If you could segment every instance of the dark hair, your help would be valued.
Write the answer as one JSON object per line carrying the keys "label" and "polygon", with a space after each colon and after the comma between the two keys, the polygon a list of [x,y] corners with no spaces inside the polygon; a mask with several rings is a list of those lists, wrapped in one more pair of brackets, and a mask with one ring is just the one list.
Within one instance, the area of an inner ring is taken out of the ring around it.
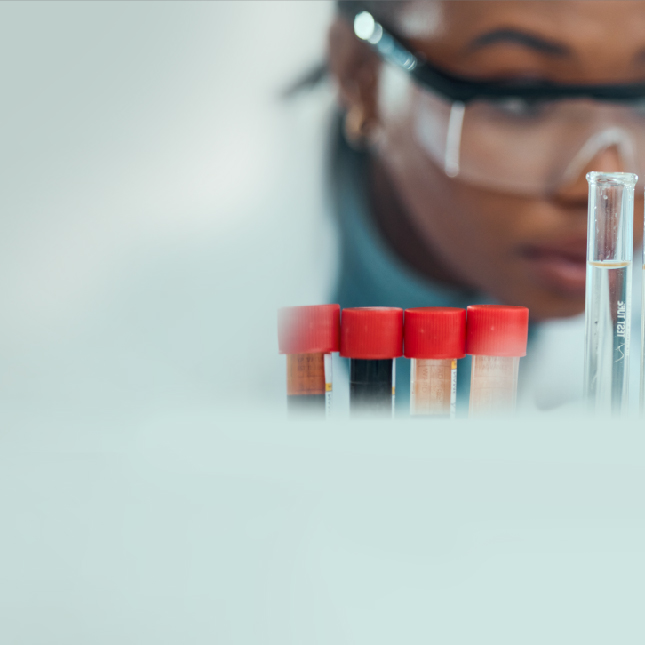
{"label": "dark hair", "polygon": [[376,18],[389,25],[398,18],[403,7],[410,2],[407,0],[366,0],[358,2],[354,0],[337,0],[336,5],[339,12],[342,6],[352,4],[359,6],[361,10],[369,11]]}
{"label": "dark hair", "polygon": [[[369,11],[377,18],[390,25],[397,17],[404,6],[408,4],[409,0],[368,0],[357,2],[353,0],[337,0],[336,5],[339,14],[343,11],[342,6],[353,4],[357,5],[363,10]],[[283,99],[290,99],[305,91],[312,90],[321,84],[328,76],[328,66],[326,61],[318,64],[301,74],[298,78],[291,82],[282,90],[281,95]]]}

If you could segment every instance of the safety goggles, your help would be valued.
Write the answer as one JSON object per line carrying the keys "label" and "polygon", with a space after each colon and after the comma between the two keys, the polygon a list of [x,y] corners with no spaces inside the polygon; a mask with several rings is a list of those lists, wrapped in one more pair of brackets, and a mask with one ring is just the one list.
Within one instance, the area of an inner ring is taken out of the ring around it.
{"label": "safety goggles", "polygon": [[547,195],[555,193],[559,187],[576,178],[601,151],[615,147],[625,170],[645,176],[645,83],[583,85],[548,82],[481,81],[451,74],[435,66],[408,48],[401,39],[378,22],[362,2],[348,1],[339,3],[340,9],[352,20],[356,37],[369,44],[387,64],[381,77],[380,110],[389,117],[412,122],[417,140],[433,160],[444,169],[447,175],[470,183],[508,192]]}

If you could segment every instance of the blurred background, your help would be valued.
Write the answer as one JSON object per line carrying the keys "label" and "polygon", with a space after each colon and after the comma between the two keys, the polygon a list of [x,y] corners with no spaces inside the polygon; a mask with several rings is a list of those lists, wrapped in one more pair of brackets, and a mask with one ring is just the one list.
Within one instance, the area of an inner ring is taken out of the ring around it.
{"label": "blurred background", "polygon": [[[284,405],[284,362],[277,352],[276,307],[327,301],[335,275],[334,226],[328,211],[325,158],[335,95],[328,82],[286,101],[283,90],[323,60],[332,2],[112,2],[0,3],[0,380],[0,643],[39,645],[222,643],[593,643],[642,643],[644,550],[642,435],[546,419],[467,427],[457,420],[454,432],[430,432],[421,425],[332,424],[302,427],[276,417],[254,422],[225,412]],[[553,383],[553,369],[542,380]]]}
{"label": "blurred background", "polygon": [[334,94],[327,83],[290,101],[280,97],[284,89],[325,58],[326,33],[333,11],[331,2],[119,3],[1,3],[0,8],[0,75],[3,80],[0,127],[0,298],[3,314],[0,318],[0,408],[4,413],[121,417],[166,408],[237,406],[240,402],[275,403],[284,384],[277,350],[275,308],[287,304],[311,304],[327,300],[334,265],[331,223],[325,212],[324,159]]}

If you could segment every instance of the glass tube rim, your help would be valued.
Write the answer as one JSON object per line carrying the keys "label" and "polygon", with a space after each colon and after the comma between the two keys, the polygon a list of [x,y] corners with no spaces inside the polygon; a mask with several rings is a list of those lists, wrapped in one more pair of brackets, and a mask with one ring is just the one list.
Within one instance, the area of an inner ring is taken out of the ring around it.
{"label": "glass tube rim", "polygon": [[636,174],[627,172],[605,172],[594,171],[587,173],[586,178],[590,185],[626,186],[633,187],[635,186],[638,180],[638,176]]}

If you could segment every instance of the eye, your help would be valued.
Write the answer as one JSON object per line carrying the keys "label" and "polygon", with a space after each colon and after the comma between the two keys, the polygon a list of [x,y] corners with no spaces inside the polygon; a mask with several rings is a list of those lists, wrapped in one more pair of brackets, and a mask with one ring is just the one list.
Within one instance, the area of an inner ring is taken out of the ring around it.
{"label": "eye", "polygon": [[525,120],[531,120],[538,119],[544,116],[548,113],[549,107],[548,102],[542,100],[538,100],[515,98],[497,100],[492,103],[493,108],[499,115],[516,119]]}

